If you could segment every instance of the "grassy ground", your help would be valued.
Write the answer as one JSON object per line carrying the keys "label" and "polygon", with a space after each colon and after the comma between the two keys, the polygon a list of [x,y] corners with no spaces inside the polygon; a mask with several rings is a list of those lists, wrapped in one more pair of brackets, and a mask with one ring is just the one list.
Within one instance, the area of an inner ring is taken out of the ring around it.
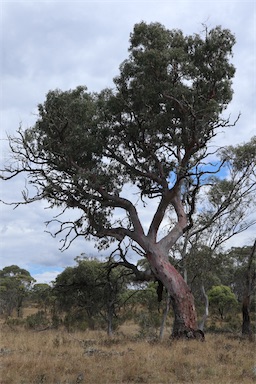
{"label": "grassy ground", "polygon": [[125,326],[119,334],[110,339],[102,332],[94,331],[78,332],[70,334],[63,330],[49,330],[38,332],[27,330],[13,330],[2,324],[0,353],[1,361],[0,384],[37,384],[41,383],[56,384],[76,384],[80,383],[97,384],[131,383],[174,384],[178,383],[215,384],[229,384],[252,383],[256,382],[256,365],[255,344],[251,341],[228,335],[215,335],[207,334],[205,342],[191,341],[171,341],[167,338],[160,344],[134,338],[136,331],[132,326]]}

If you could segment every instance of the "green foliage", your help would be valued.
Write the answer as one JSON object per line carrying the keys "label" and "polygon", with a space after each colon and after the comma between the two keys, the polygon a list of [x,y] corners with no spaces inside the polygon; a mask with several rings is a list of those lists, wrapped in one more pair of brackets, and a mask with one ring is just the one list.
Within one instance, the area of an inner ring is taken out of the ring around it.
{"label": "green foliage", "polygon": [[157,283],[153,282],[149,282],[151,283],[147,283],[143,290],[142,288],[137,292],[136,297],[136,302],[144,307],[148,309],[148,311],[153,311],[158,309],[158,305],[159,305],[158,301],[157,292]]}
{"label": "green foliage", "polygon": [[157,339],[159,335],[159,331],[161,323],[161,318],[160,313],[156,312],[150,312],[145,310],[141,310],[137,315],[136,317],[136,321],[139,326],[139,337],[142,338],[155,338]]}
{"label": "green foliage", "polygon": [[[122,131],[124,140],[138,141],[146,138],[146,143],[150,141],[155,146],[161,146],[161,141],[173,145],[180,145],[184,148],[190,143],[195,143],[195,136],[198,145],[204,145],[212,134],[213,126],[217,119],[219,114],[231,99],[232,94],[230,86],[230,81],[234,74],[234,68],[229,62],[229,57],[232,53],[232,47],[235,41],[230,31],[217,27],[209,32],[205,31],[204,38],[198,35],[186,36],[179,30],[168,30],[158,23],[147,24],[142,23],[135,25],[130,41],[130,56],[120,67],[120,76],[115,79],[117,87],[121,110],[124,115],[124,120],[127,124]],[[132,109],[135,119],[129,119],[129,113]],[[148,157],[149,151],[146,144],[144,154]],[[140,123],[139,130],[136,120]]]}
{"label": "green foliage", "polygon": [[[201,294],[201,288],[202,282],[207,292],[213,286],[218,286],[222,285],[230,287],[238,300],[240,306],[242,306],[243,297],[246,289],[248,261],[250,256],[251,246],[237,247],[233,247],[225,251],[213,251],[210,249],[199,244],[195,244],[191,249],[191,250],[187,257],[186,264],[188,271],[188,282],[197,300],[198,305],[204,301]],[[254,312],[255,304],[256,287],[255,272],[256,263],[255,258],[252,260],[251,271],[250,293],[251,298],[250,309]]]}
{"label": "green foliage", "polygon": [[136,294],[135,298],[137,305],[137,310],[135,311],[134,318],[135,322],[139,325],[139,336],[143,338],[146,337],[152,338],[157,338],[159,334],[159,331],[162,320],[162,313],[163,307],[166,302],[166,293],[164,289],[163,296],[163,300],[161,304],[158,300],[157,289],[157,283],[153,282],[149,282],[144,288],[139,290]]}
{"label": "green foliage", "polygon": [[229,146],[222,150],[222,158],[224,158],[227,162],[230,167],[231,168],[236,171],[242,171],[243,169],[247,169],[251,167],[255,168],[254,169],[254,176],[255,176],[256,154],[256,136],[253,136],[249,142],[244,144],[241,144],[235,147],[233,146]]}
{"label": "green foliage", "polygon": [[94,330],[95,328],[95,319],[94,317],[89,318],[89,317],[86,311],[82,308],[77,308],[73,306],[67,313],[67,310],[63,320],[63,324],[68,331],[69,332],[76,331],[74,330],[87,331],[85,330],[90,329]]}
{"label": "green foliage", "polygon": [[[229,252],[224,252],[222,251],[218,252],[211,249],[211,248],[200,243],[194,242],[184,260],[179,263],[178,267],[182,274],[185,267],[187,270],[188,283],[191,288],[196,300],[198,306],[205,302],[205,300],[202,294],[202,284],[207,292],[213,286],[225,285],[234,287],[234,275],[236,268],[234,264],[234,260],[229,256]],[[235,291],[235,292],[237,296],[237,291]]]}
{"label": "green foliage", "polygon": [[25,319],[21,318],[17,318],[9,317],[5,320],[5,324],[7,324],[10,328],[24,326],[25,322]]}
{"label": "green foliage", "polygon": [[[243,247],[233,247],[227,251],[227,256],[232,262],[232,278],[231,282],[233,289],[237,296],[239,301],[242,302],[243,296],[246,289],[247,279],[247,271],[251,248],[250,246],[245,246]],[[255,305],[256,295],[256,261],[253,257],[251,268],[251,280],[249,289],[249,293],[252,298],[251,302],[252,310]]]}
{"label": "green foliage", "polygon": [[121,322],[120,311],[123,302],[127,299],[124,293],[126,293],[126,287],[129,281],[126,270],[120,266],[113,269],[109,268],[108,263],[103,263],[96,259],[76,258],[77,266],[66,268],[61,274],[57,276],[54,286],[54,293],[56,297],[59,310],[66,312],[65,323],[67,327],[73,326],[88,327],[94,329],[96,325],[102,327],[102,323],[111,327],[113,329],[118,324],[117,319]]}
{"label": "green foliage", "polygon": [[[98,245],[104,247],[107,243],[106,237],[121,239],[126,235],[133,236],[135,232],[126,231],[136,224],[131,218],[132,207],[129,201],[121,197],[121,192],[129,181],[139,188],[141,199],[145,196],[152,197],[165,196],[170,187],[170,178],[184,185],[179,190],[185,194],[187,188],[192,188],[191,180],[197,178],[201,180],[202,173],[199,166],[202,159],[206,157],[205,149],[218,128],[229,124],[228,120],[223,120],[220,115],[232,98],[231,82],[235,72],[234,66],[230,62],[235,39],[231,32],[218,26],[200,35],[185,36],[180,30],[169,30],[158,23],[147,24],[142,22],[135,25],[130,38],[129,57],[120,65],[120,74],[114,79],[115,89],[105,89],[98,94],[88,92],[86,87],[80,86],[73,90],[66,91],[56,90],[48,92],[44,103],[39,104],[38,109],[39,116],[35,126],[19,132],[19,138],[10,138],[14,152],[18,155],[20,167],[17,173],[26,172],[30,181],[37,189],[37,195],[31,198],[24,192],[25,201],[30,202],[40,199],[47,199],[51,206],[78,207],[82,215],[74,222],[61,227],[61,232],[66,230],[70,234],[81,235],[88,238],[92,235],[103,240]],[[112,217],[115,208],[121,208],[128,213],[124,221],[113,222]],[[6,172],[15,172],[12,165]]]}
{"label": "green foliage", "polygon": [[37,313],[27,316],[26,321],[26,327],[30,329],[35,329],[48,326],[50,323],[48,318],[47,317],[45,312],[43,311],[38,311]]}
{"label": "green foliage", "polygon": [[11,316],[14,309],[16,309],[18,317],[22,315],[22,307],[24,299],[28,294],[31,284],[35,281],[28,271],[24,269],[22,269],[16,265],[12,265],[3,268],[0,272],[0,288],[1,298],[0,296],[2,310],[6,317]]}
{"label": "green foliage", "polygon": [[51,306],[53,297],[52,288],[47,284],[41,283],[39,284],[34,284],[31,290],[30,294],[30,298],[34,301],[36,301],[39,307],[43,307],[46,312],[47,308]]}
{"label": "green foliage", "polygon": [[210,309],[213,309],[213,311],[218,312],[221,317],[221,319],[223,319],[225,314],[229,312],[232,308],[233,310],[237,308],[237,301],[236,297],[229,286],[220,285],[218,286],[213,286],[208,292],[208,296],[210,305]]}

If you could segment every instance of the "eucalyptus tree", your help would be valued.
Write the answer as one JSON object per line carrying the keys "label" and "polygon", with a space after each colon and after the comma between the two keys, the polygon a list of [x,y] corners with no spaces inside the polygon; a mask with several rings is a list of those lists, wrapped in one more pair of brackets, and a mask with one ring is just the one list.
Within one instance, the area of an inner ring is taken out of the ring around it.
{"label": "eucalyptus tree", "polygon": [[[100,321],[107,325],[107,332],[110,337],[113,332],[115,324],[120,323],[121,319],[120,313],[124,311],[122,307],[124,301],[128,300],[127,294],[124,298],[130,278],[127,274],[127,269],[120,266],[111,269],[108,262],[101,262],[96,259],[78,258],[75,259],[77,263],[74,267],[67,267],[62,273],[57,276],[53,290],[56,297],[58,307],[61,311],[66,312],[71,320],[71,323],[75,323],[77,314],[80,320],[87,320],[88,326],[93,329]],[[84,311],[86,313],[86,317],[81,316]]]}
{"label": "eucalyptus tree", "polygon": [[0,270],[0,297],[1,308],[6,317],[11,316],[14,309],[16,309],[18,318],[22,316],[22,308],[25,297],[29,295],[28,294],[32,284],[35,280],[28,271],[15,265],[10,265],[12,266],[7,266]]}
{"label": "eucalyptus tree", "polygon": [[37,303],[38,307],[43,309],[44,312],[47,312],[47,307],[48,309],[51,305],[53,300],[52,293],[52,289],[50,285],[46,283],[38,283],[34,284],[31,290],[31,296],[30,294],[31,299]]}
{"label": "eucalyptus tree", "polygon": [[213,286],[208,292],[209,299],[210,303],[210,308],[211,306],[214,312],[219,314],[221,319],[223,320],[227,312],[233,309],[237,309],[237,303],[238,305],[237,299],[235,295],[232,291],[230,287],[222,285],[218,286]]}
{"label": "eucalyptus tree", "polygon": [[58,275],[55,281],[53,290],[57,300],[57,306],[60,311],[67,314],[68,323],[74,323],[78,320],[86,320],[89,328],[94,329],[95,325],[95,317],[98,315],[103,299],[104,301],[101,278],[101,263],[97,260],[89,260],[77,258],[76,257],[77,265],[73,267],[67,267],[62,273]]}
{"label": "eucalyptus tree", "polygon": [[[129,237],[145,255],[156,278],[160,280],[170,294],[175,315],[173,335],[179,337],[185,334],[193,336],[197,326],[197,321],[193,295],[181,275],[169,261],[169,251],[180,237],[193,225],[192,219],[198,192],[205,182],[205,174],[216,173],[216,166],[212,167],[208,156],[214,156],[209,146],[219,130],[232,125],[228,118],[224,118],[223,113],[232,98],[232,79],[236,71],[230,60],[235,39],[231,31],[218,27],[187,37],[179,30],[169,30],[158,23],[147,24],[143,22],[136,24],[130,38],[129,56],[120,66],[120,73],[114,80],[114,89],[105,89],[99,93],[91,93],[81,86],[69,91],[54,90],[48,93],[45,102],[38,107],[39,116],[34,126],[25,130],[20,127],[17,137],[9,137],[13,160],[5,169],[3,177],[6,181],[22,173],[26,173],[30,184],[36,187],[36,195],[30,195],[26,189],[23,194],[25,204],[44,199],[48,201],[50,207],[57,207],[61,209],[76,208],[80,214],[76,221],[63,223],[58,216],[59,232],[65,237],[64,248],[78,236],[98,239],[99,247],[108,245],[111,239],[120,242]],[[169,209],[173,210],[176,221],[167,234],[161,236],[161,226]],[[143,212],[152,211],[152,220],[147,228],[143,222]],[[137,194],[128,193],[131,186]],[[217,169],[224,163],[224,159],[218,163]],[[207,173],[204,165],[209,162]]]}
{"label": "eucalyptus tree", "polygon": [[234,247],[227,251],[227,257],[232,260],[232,264],[233,269],[231,269],[232,277],[231,281],[232,287],[234,292],[238,298],[239,303],[241,303],[242,315],[243,319],[242,326],[242,333],[246,335],[252,335],[251,313],[254,309],[255,312],[256,296],[256,239],[251,246],[238,247]]}

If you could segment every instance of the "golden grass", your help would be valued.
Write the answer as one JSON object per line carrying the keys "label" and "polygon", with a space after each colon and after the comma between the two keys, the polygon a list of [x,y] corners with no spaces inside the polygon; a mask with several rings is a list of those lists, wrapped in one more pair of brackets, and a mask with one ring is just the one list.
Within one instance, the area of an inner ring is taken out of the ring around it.
{"label": "golden grass", "polygon": [[132,325],[125,325],[120,334],[110,339],[102,332],[95,331],[79,332],[69,334],[65,331],[51,330],[40,332],[21,330],[12,330],[3,325],[1,331],[1,345],[0,349],[1,361],[1,384],[75,384],[82,383],[95,384],[134,383],[171,384],[181,383],[212,384],[229,384],[252,383],[256,382],[255,343],[226,335],[207,335],[204,343],[196,341],[171,341],[167,339],[160,343],[152,343],[131,337]]}

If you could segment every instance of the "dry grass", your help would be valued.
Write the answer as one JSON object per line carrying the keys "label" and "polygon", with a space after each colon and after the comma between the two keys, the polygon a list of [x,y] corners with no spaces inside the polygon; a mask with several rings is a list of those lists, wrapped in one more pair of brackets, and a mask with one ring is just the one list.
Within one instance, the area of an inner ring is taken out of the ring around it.
{"label": "dry grass", "polygon": [[92,331],[69,334],[64,331],[48,331],[39,332],[20,330],[11,330],[3,325],[1,331],[1,347],[0,351],[1,359],[1,384],[39,384],[43,383],[54,384],[69,384],[88,383],[92,384],[137,383],[167,384],[185,383],[220,384],[251,383],[256,382],[255,344],[247,340],[223,335],[207,335],[206,342],[189,341],[172,341],[166,340],[161,343],[152,343],[135,339],[129,334],[135,329],[130,325],[126,325],[120,334],[112,339],[108,339],[104,332],[92,332]]}

